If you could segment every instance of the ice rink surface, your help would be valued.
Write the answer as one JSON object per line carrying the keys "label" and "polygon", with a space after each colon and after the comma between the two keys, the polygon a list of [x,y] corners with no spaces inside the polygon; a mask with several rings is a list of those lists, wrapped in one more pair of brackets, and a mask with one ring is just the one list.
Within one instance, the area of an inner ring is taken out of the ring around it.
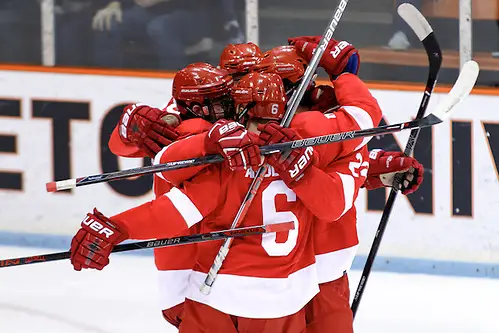
{"label": "ice rink surface", "polygon": [[[152,257],[144,256],[114,255],[111,259],[111,264],[102,271],[92,271],[74,272],[68,261],[38,264],[0,269],[0,333],[140,333],[152,331],[168,333],[177,331],[163,320],[158,305],[156,275]],[[356,332],[381,333],[397,332],[412,333],[450,332],[455,333],[499,333],[499,279],[470,278],[374,272],[371,276],[355,322]],[[0,247],[0,259],[54,252],[46,249],[7,247]],[[360,276],[359,270],[350,273],[351,290],[355,290]]]}

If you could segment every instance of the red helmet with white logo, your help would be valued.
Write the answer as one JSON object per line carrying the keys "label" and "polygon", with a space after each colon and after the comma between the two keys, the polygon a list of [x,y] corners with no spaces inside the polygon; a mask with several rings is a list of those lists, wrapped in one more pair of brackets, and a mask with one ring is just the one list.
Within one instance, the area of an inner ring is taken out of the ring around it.
{"label": "red helmet with white logo", "polygon": [[222,68],[227,70],[232,76],[239,77],[252,71],[263,55],[259,47],[253,43],[250,42],[242,44],[228,44],[221,53],[219,65]]}
{"label": "red helmet with white logo", "polygon": [[236,116],[240,122],[245,123],[250,118],[255,118],[269,120],[280,120],[284,116],[286,104],[286,95],[281,77],[273,73],[266,73],[254,72],[246,75],[236,84],[232,91],[232,96],[237,107]]}
{"label": "red helmet with white logo", "polygon": [[172,94],[182,115],[187,118],[197,117],[201,117],[211,121],[215,121],[221,118],[230,117],[229,113],[234,110],[230,94],[233,84],[233,79],[226,70],[217,68],[207,63],[194,63],[177,72],[173,81]]}
{"label": "red helmet with white logo", "polygon": [[269,73],[275,73],[281,76],[285,84],[296,84],[301,80],[305,72],[307,64],[306,60],[300,56],[298,54],[295,47],[291,45],[287,46],[278,46],[264,53],[262,58],[258,65],[255,68],[256,71],[261,71]]}

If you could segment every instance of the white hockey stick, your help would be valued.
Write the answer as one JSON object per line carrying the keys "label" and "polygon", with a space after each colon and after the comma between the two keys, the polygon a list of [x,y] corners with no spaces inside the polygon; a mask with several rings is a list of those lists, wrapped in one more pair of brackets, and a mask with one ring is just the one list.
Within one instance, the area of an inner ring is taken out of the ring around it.
{"label": "white hockey stick", "polygon": [[451,90],[437,106],[433,114],[435,116],[442,120],[447,119],[458,104],[460,104],[471,92],[476,83],[479,73],[479,66],[477,62],[473,60],[470,60],[465,63],[462,68],[458,78],[453,86]]}
{"label": "white hockey stick", "polygon": [[[348,4],[348,0],[340,0],[327,27],[306,69],[300,84],[291,97],[286,111],[280,125],[284,127],[288,127],[305,93],[306,88],[311,81],[318,66],[322,56],[326,50],[340,20]],[[245,217],[262,181],[269,165],[265,164],[258,169],[247,193],[231,225],[231,229],[237,227]],[[200,288],[201,293],[208,295],[212,287],[232,244],[232,239],[225,240],[218,253],[203,283]]]}
{"label": "white hockey stick", "polygon": [[[452,113],[456,111],[456,107],[470,94],[477,80],[479,73],[479,66],[477,62],[470,60],[464,64],[458,78],[450,91],[436,107],[434,111],[427,116],[421,119],[412,122],[424,121],[436,124],[440,123],[451,116]],[[377,231],[363,271],[361,277],[360,281],[353,299],[351,309],[355,318],[366,284],[374,263],[375,258],[381,242],[391,209],[393,205],[394,196],[391,194],[392,204],[387,212],[383,211],[382,221]],[[397,193],[392,190],[391,193]],[[412,143],[414,145],[415,139]]]}

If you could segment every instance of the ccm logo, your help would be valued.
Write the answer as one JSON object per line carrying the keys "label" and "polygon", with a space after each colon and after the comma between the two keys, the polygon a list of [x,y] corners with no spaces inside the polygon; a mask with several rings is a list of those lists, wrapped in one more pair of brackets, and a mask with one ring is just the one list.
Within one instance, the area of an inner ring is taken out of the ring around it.
{"label": "ccm logo", "polygon": [[289,174],[293,180],[299,173],[308,163],[310,161],[314,151],[312,147],[307,147],[304,154],[302,155],[298,161],[294,166],[293,169],[289,170]]}
{"label": "ccm logo", "polygon": [[83,224],[88,226],[91,229],[95,231],[99,234],[101,234],[105,235],[108,239],[115,234],[114,233],[110,228],[105,227],[99,222],[98,222],[87,216],[82,222]]}
{"label": "ccm logo", "polygon": [[341,1],[334,15],[333,19],[327,29],[326,33],[325,33],[323,42],[319,47],[324,51],[326,50],[328,45],[339,22],[340,18],[341,18],[346,7],[348,2],[347,0],[341,0]]}

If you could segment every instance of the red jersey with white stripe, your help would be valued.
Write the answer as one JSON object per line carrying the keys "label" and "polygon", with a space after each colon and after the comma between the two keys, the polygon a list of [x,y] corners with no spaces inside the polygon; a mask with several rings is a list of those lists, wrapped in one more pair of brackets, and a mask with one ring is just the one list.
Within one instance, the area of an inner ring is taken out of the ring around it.
{"label": "red jersey with white stripe", "polygon": [[[160,301],[162,309],[167,309],[184,302],[187,291],[189,277],[192,271],[197,251],[196,244],[188,244],[181,247],[172,247],[158,248],[154,249],[154,256],[155,264],[159,272]],[[120,138],[116,127],[109,142],[109,146],[112,152],[119,156],[128,157],[141,157],[146,155],[134,145],[124,143]],[[203,132],[210,128],[211,124],[201,119],[191,119],[182,122],[176,129],[180,136],[183,137]],[[173,186],[172,184],[156,174],[153,178],[153,190],[154,198],[160,197],[169,191]],[[179,177],[175,182],[181,182],[194,176],[198,171],[191,168],[186,168],[178,171],[175,175]],[[167,107],[169,112],[172,112],[172,106],[175,102],[170,101]],[[189,231],[193,233],[198,233],[196,225]],[[137,223],[141,223],[142,219],[138,219]],[[147,239],[139,236],[136,236],[140,239]]]}
{"label": "red jersey with white stripe", "polygon": [[[296,259],[297,249],[292,249],[283,262],[295,262],[293,268],[285,264],[270,267],[261,264],[268,261],[261,254],[270,254],[257,246],[259,241],[262,248],[266,236],[253,236],[253,244],[245,251],[248,239],[237,240],[234,245],[239,244],[226,260],[210,296],[206,297],[197,291],[221,244],[206,243],[191,279],[192,287],[189,297],[228,313],[245,317],[264,318],[288,315],[300,309],[317,290],[314,282],[315,270],[311,269],[313,261],[307,254],[310,248],[297,241],[302,257]],[[316,149],[328,154],[319,154],[320,163],[312,169],[309,177],[291,190],[287,189],[277,176],[269,173],[244,223],[251,225],[261,224],[265,219],[265,211],[275,214],[284,212],[271,206],[272,200],[266,200],[263,193],[277,193],[273,201],[277,207],[278,197],[285,198],[284,205],[290,205],[286,215],[289,220],[293,215],[298,218],[314,215],[316,220],[324,221],[326,226],[340,225],[331,221],[345,220],[351,214],[354,200],[367,173],[366,162],[367,151],[365,147],[367,140],[359,139],[336,144],[320,146]],[[171,236],[173,232],[179,232],[205,219],[201,226],[203,231],[224,229],[230,224],[250,184],[251,172],[245,173],[244,177],[219,166],[211,166],[191,181],[183,183],[181,189],[174,189],[156,200],[128,211],[118,217],[128,225],[131,238],[141,237],[150,238]],[[361,95],[367,99],[358,104],[351,92],[346,92],[345,96],[352,98],[351,105],[347,104],[332,116],[325,116],[319,112],[308,112],[296,116],[292,124],[305,137],[370,127],[378,123],[381,115],[376,102],[366,89],[368,95]],[[307,223],[299,223],[296,240],[305,239],[309,227]],[[158,162],[167,162],[166,156],[181,145],[173,144],[159,157]],[[349,81],[355,81],[355,76],[342,75],[335,83],[337,87]],[[184,140],[197,146],[204,141],[201,134]],[[147,225],[142,224],[138,231],[131,222],[136,218],[145,219]],[[285,287],[273,283],[282,283],[282,274],[287,275]],[[298,287],[302,290],[297,298],[294,287]],[[355,213],[350,220],[355,228]],[[293,212],[298,207],[302,207],[303,212]],[[273,258],[269,262],[278,263],[280,259]],[[289,244],[289,234],[283,244]],[[333,239],[328,238],[326,243],[334,243]],[[349,236],[352,228],[346,228]],[[278,237],[273,243],[280,244]],[[335,250],[325,246],[326,251]],[[320,169],[329,169],[326,174]],[[167,215],[168,224],[163,223]],[[242,296],[246,300],[241,304]],[[303,290],[304,285],[310,289]],[[268,299],[267,294],[274,296]],[[296,202],[292,201],[294,195]]]}
{"label": "red jersey with white stripe", "polygon": [[[184,302],[188,292],[189,280],[196,259],[197,249],[197,244],[186,244],[186,245],[175,247],[167,247],[154,249],[154,254],[155,264],[159,272],[160,305],[162,309],[168,309]],[[173,184],[162,178],[160,174],[155,174],[154,177],[153,187],[155,198],[159,197],[170,191],[172,187],[181,183],[195,176],[199,171],[199,169],[189,168],[179,169],[174,175],[178,178],[170,177]],[[211,127],[210,123],[201,119],[190,119],[183,122],[176,128],[181,138],[184,137],[206,131]],[[190,228],[190,233],[195,234],[199,233],[199,227],[196,225]],[[178,234],[186,234],[186,232],[179,232]]]}
{"label": "red jersey with white stripe", "polygon": [[[358,238],[356,224],[357,217],[354,203],[358,195],[359,190],[365,181],[369,164],[368,152],[366,146],[370,138],[365,138],[356,147],[357,140],[348,143],[351,150],[344,148],[347,155],[333,162],[326,167],[325,171],[334,178],[335,174],[340,177],[344,191],[344,213],[332,223],[330,219],[317,219],[314,225],[314,240],[316,255],[316,260],[319,282],[323,283],[335,280],[341,277],[344,271],[348,271],[352,264],[358,245]],[[348,131],[343,121],[343,117],[350,117],[355,120],[356,125],[351,123],[353,129],[364,129],[378,126],[382,116],[380,107],[363,82],[355,76],[350,74],[343,74],[333,82],[337,101],[341,108],[333,112],[324,114],[328,118],[338,120],[338,126],[342,127],[341,131]],[[335,200],[328,203],[324,202],[325,205],[336,205]]]}
{"label": "red jersey with white stripe", "polygon": [[[343,188],[340,175],[332,177],[313,165],[307,173],[307,177],[290,190],[274,170],[270,168],[241,226],[293,221],[297,229],[280,236],[273,234],[247,237],[235,240],[210,295],[206,296],[200,293],[199,289],[219,249],[221,242],[211,242],[199,244],[197,262],[190,277],[189,298],[209,305],[221,311],[238,316],[253,318],[274,318],[293,314],[302,308],[318,291],[318,283],[315,266],[315,254],[312,240],[311,225],[316,217],[334,220],[341,216],[345,209],[342,205]],[[131,238],[142,237],[149,238],[170,236],[172,232],[180,232],[202,220],[199,232],[206,232],[224,229],[229,227],[252,181],[254,171],[234,172],[222,164],[205,168],[199,175],[175,188],[156,200],[116,216],[126,224]],[[189,151],[185,145],[200,147],[204,141],[205,133],[178,141],[162,151],[155,160],[162,163],[175,159]],[[320,128],[315,123],[309,123],[302,131]],[[133,221],[139,218],[146,221],[149,228],[142,222],[137,229]],[[329,202],[336,200],[338,204],[332,207],[321,204],[322,200]],[[161,175],[166,179],[173,174],[168,172]],[[321,121],[330,121],[320,113]],[[321,199],[317,199],[317,193],[322,193]],[[316,132],[315,136],[329,132]],[[334,149],[328,148],[329,153],[334,153]]]}
{"label": "red jersey with white stripe", "polygon": [[[302,308],[318,291],[318,283],[314,264],[315,260],[311,231],[313,216],[293,191],[289,189],[271,168],[254,199],[241,226],[250,226],[291,221],[295,221],[295,230],[286,233],[249,236],[234,240],[229,254],[209,295],[200,294],[199,289],[221,245],[221,242],[209,242],[198,244],[198,252],[197,261],[190,279],[188,297],[229,314],[250,318],[274,318],[293,314]],[[163,196],[151,202],[123,213],[115,217],[126,224],[131,238],[135,238],[137,234],[147,237],[168,237],[199,223],[199,232],[206,232],[225,229],[229,227],[252,181],[252,172],[234,172],[222,165],[215,165],[207,168],[191,180],[184,182],[181,189],[174,188]],[[146,229],[142,223],[138,228],[132,221],[137,218],[148,220],[150,229]]]}
{"label": "red jersey with white stripe", "polygon": [[[312,201],[304,195],[304,202],[311,211],[317,216],[314,234],[314,239],[319,279],[321,283],[334,280],[342,276],[343,272],[349,270],[356,252],[358,241],[356,225],[356,210],[354,204],[360,189],[365,180],[368,166],[368,154],[366,146],[370,138],[365,138],[322,146],[315,147],[320,153],[320,162],[318,167],[326,172],[327,176],[317,170],[312,170],[317,175],[314,179],[319,180],[314,185],[318,193],[327,193],[323,195],[316,195]],[[293,120],[291,126],[296,129],[302,137],[306,137],[375,127],[379,124],[382,114],[378,104],[365,85],[357,76],[349,74],[343,74],[334,82],[336,97],[342,107],[334,112],[325,115],[320,112],[307,112],[296,115]],[[191,137],[180,145],[170,147],[170,156],[163,156],[163,163],[203,155],[204,135]],[[308,184],[304,183],[292,190],[300,196],[307,189]],[[164,177],[178,178],[171,172],[166,172]],[[336,193],[330,190],[337,189]]]}

